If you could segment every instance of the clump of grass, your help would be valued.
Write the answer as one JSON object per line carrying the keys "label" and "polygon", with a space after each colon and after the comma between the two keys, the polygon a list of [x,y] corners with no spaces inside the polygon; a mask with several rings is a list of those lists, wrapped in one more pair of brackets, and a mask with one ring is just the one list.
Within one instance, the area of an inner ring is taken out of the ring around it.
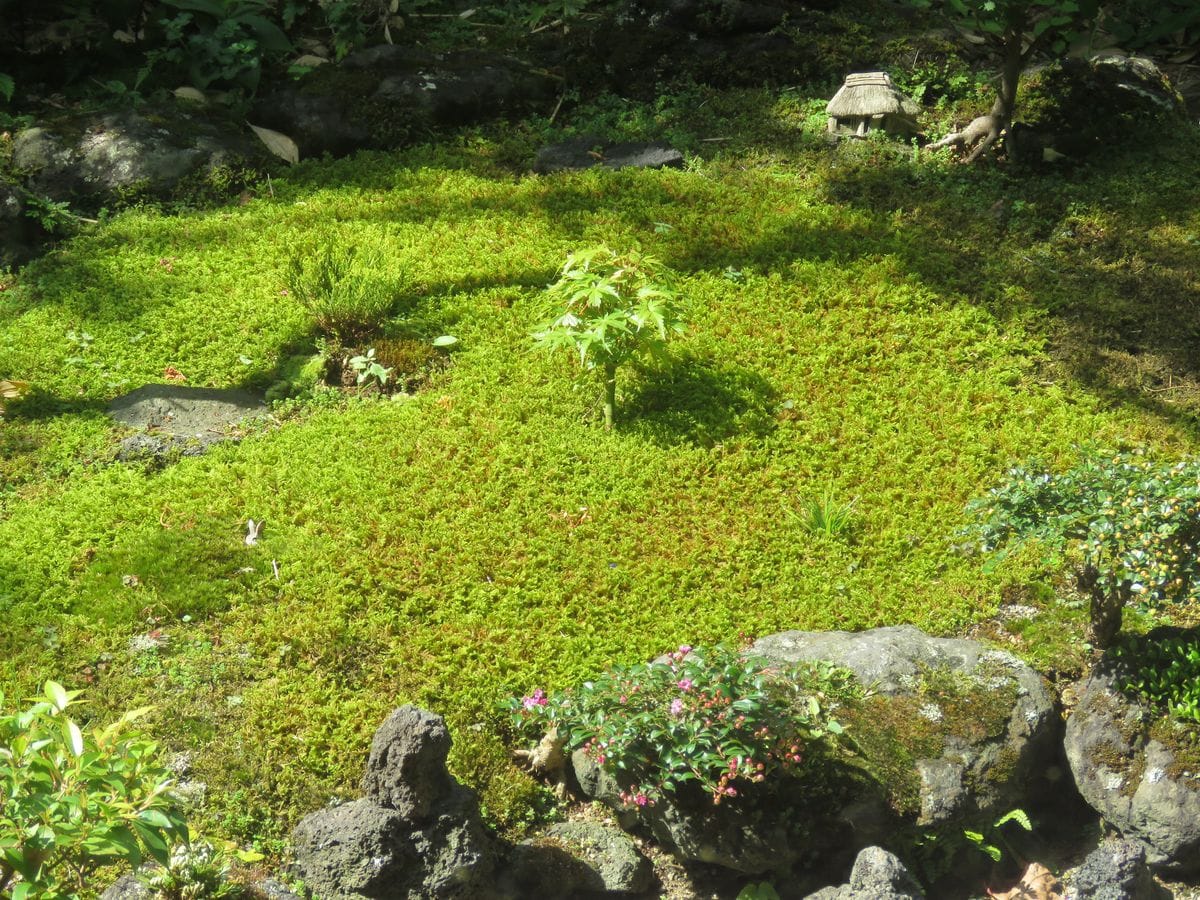
{"label": "clump of grass", "polygon": [[818,496],[806,498],[797,516],[805,529],[812,533],[834,538],[849,537],[855,525],[855,514],[854,509],[858,501],[857,497],[847,501],[838,498],[831,488],[827,488]]}
{"label": "clump of grass", "polygon": [[309,255],[294,254],[289,261],[287,279],[289,292],[304,308],[319,331],[330,339],[345,343],[361,340],[379,332],[401,293],[402,286],[397,280],[384,276],[384,254],[379,248],[362,249],[355,245],[339,245],[334,239],[327,239],[316,252]]}

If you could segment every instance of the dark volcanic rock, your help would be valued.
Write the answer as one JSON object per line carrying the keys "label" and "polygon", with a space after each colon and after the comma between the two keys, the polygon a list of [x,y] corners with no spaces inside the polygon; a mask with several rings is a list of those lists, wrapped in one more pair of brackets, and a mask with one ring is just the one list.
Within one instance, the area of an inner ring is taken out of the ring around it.
{"label": "dark volcanic rock", "polygon": [[397,870],[415,865],[415,856],[405,840],[407,829],[403,818],[397,811],[382,808],[367,800],[359,800],[344,805],[312,813],[301,821],[291,834],[296,868],[308,887],[327,900],[357,897],[383,898],[391,896]]}
{"label": "dark volcanic rock", "polygon": [[311,813],[293,831],[295,871],[322,900],[347,900],[364,897],[386,900],[485,900],[495,895],[497,847],[482,823],[477,797],[454,780],[444,768],[451,741],[442,718],[408,705],[394,711],[376,733],[363,785],[369,797],[344,805]]}
{"label": "dark volcanic rock", "polygon": [[509,858],[510,893],[518,897],[536,897],[542,900],[575,898],[583,896],[641,894],[650,888],[654,876],[649,860],[641,854],[630,837],[618,828],[593,822],[565,822],[550,826],[544,833],[513,848]]}
{"label": "dark volcanic rock", "polygon": [[381,806],[395,809],[408,820],[419,821],[427,817],[435,802],[450,793],[452,781],[446,769],[446,758],[451,746],[451,738],[442,718],[413,706],[405,706],[395,710],[375,732],[362,786],[367,798]]}
{"label": "dark volcanic rock", "polygon": [[1090,854],[1073,874],[1065,894],[1065,900],[1159,900],[1165,894],[1154,881],[1146,863],[1146,848],[1134,842],[1119,840],[1106,840]]}
{"label": "dark volcanic rock", "polygon": [[848,884],[826,888],[810,895],[806,900],[924,900],[924,894],[920,886],[900,860],[891,853],[879,847],[866,847],[857,855]]}

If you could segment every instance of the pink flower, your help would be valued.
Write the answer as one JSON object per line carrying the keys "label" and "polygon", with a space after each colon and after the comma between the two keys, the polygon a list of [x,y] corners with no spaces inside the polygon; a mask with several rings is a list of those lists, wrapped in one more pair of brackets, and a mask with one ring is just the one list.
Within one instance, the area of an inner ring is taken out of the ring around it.
{"label": "pink flower", "polygon": [[543,690],[537,688],[531,696],[526,696],[522,698],[522,705],[524,709],[531,710],[537,706],[547,706],[548,700]]}
{"label": "pink flower", "polygon": [[643,793],[638,793],[633,798],[636,805],[643,807],[647,805],[648,801],[647,796]]}
{"label": "pink flower", "polygon": [[670,703],[670,712],[672,716],[678,716],[683,712],[684,706],[683,701],[677,698]]}
{"label": "pink flower", "polygon": [[693,685],[693,680],[685,678],[677,682],[677,686],[682,690],[686,692],[691,689]]}
{"label": "pink flower", "polygon": [[678,649],[678,653],[685,655],[691,652],[693,648],[689,645],[681,645]]}

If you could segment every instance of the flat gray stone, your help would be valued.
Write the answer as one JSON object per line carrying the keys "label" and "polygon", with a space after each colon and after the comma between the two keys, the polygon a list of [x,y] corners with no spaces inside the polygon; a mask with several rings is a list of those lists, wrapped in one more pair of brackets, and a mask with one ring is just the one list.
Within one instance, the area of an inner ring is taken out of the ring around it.
{"label": "flat gray stone", "polygon": [[214,434],[222,434],[241,422],[266,415],[268,409],[260,397],[243,390],[206,388],[164,384],[151,384],[135,390],[111,401],[108,412],[117,421],[128,426],[150,430],[157,434],[201,438]]}
{"label": "flat gray stone", "polygon": [[173,455],[192,456],[201,454],[214,444],[240,439],[235,426],[265,415],[268,410],[260,397],[243,390],[206,388],[154,383],[135,390],[110,402],[108,413],[117,422],[143,431],[120,441],[117,458],[122,461],[150,458],[164,459]]}
{"label": "flat gray stone", "polygon": [[544,147],[537,154],[533,167],[535,173],[544,174],[565,171],[579,171],[599,166],[615,169],[630,167],[655,169],[684,167],[684,158],[680,152],[662,143],[639,142],[608,143],[591,136],[584,136]]}

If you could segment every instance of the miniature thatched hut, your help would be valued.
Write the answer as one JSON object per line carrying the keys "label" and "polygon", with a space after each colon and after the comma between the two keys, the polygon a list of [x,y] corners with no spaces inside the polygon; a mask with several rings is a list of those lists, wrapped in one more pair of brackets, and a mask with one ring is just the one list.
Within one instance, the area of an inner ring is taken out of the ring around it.
{"label": "miniature thatched hut", "polygon": [[918,129],[915,118],[920,108],[918,104],[899,91],[885,72],[868,72],[848,75],[843,85],[827,105],[829,133],[863,136],[874,130],[882,130],[893,134],[908,135],[916,133]]}

